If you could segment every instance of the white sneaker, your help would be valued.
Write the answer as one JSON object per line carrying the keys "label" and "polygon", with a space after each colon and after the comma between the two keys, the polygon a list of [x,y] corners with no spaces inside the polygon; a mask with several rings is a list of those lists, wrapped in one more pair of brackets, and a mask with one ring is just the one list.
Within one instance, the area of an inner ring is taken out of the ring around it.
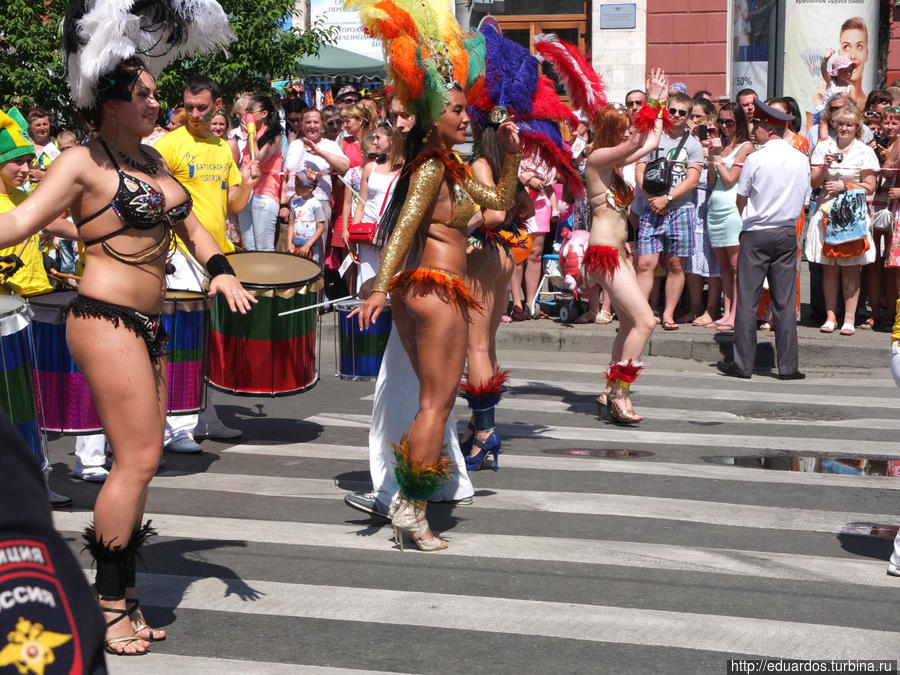
{"label": "white sneaker", "polygon": [[225,440],[234,439],[242,436],[243,431],[228,427],[218,419],[213,422],[206,424],[199,421],[194,430],[194,438],[206,438],[218,440]]}
{"label": "white sneaker", "polygon": [[891,562],[889,562],[887,569],[887,574],[891,576],[900,577],[900,567]]}
{"label": "white sneaker", "polygon": [[108,471],[104,466],[96,467],[84,467],[78,462],[76,462],[73,473],[76,477],[89,482],[104,482],[108,475]]}
{"label": "white sneaker", "polygon": [[202,452],[202,448],[194,439],[189,436],[182,436],[165,445],[165,450],[183,454],[194,454]]}

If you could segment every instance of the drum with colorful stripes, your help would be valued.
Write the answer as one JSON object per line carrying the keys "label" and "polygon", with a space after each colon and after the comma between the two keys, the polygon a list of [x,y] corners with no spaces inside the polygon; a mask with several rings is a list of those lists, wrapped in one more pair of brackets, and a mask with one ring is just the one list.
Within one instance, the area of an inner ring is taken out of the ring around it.
{"label": "drum with colorful stripes", "polygon": [[78,294],[74,291],[58,291],[30,298],[29,303],[33,313],[32,329],[34,336],[36,356],[35,375],[42,404],[41,427],[46,430],[62,433],[96,433],[102,431],[102,426],[87,383],[70,354],[66,340],[66,320],[64,309]]}
{"label": "drum with colorful stripes", "polygon": [[33,355],[32,338],[29,328],[28,308],[24,300],[15,296],[0,296],[0,406],[7,414],[16,428],[25,439],[43,469],[47,463],[44,440],[39,427],[35,384],[33,376]]}
{"label": "drum with colorful stripes", "polygon": [[335,304],[335,320],[337,327],[335,339],[336,349],[335,359],[336,363],[336,375],[344,380],[369,380],[377,378],[387,343],[391,332],[392,320],[390,307],[386,305],[377,320],[370,325],[368,329],[360,330],[357,317],[348,318],[349,313],[362,304],[359,299]]}
{"label": "drum with colorful stripes", "polygon": [[162,325],[169,337],[166,345],[168,393],[168,415],[199,413],[205,407],[206,395],[207,344],[209,305],[207,296],[199,292],[179,290],[167,290],[161,317]]}
{"label": "drum with colorful stripes", "polygon": [[[66,322],[65,309],[76,295],[76,291],[57,291],[28,299],[33,313],[32,329],[34,336],[36,356],[35,373],[42,405],[41,426],[44,430],[68,434],[85,434],[102,432],[102,425],[86,381],[70,354],[66,340]],[[205,372],[207,357],[206,341],[208,318],[208,301],[205,294],[187,291],[167,291],[160,318],[169,338],[166,345],[168,393],[168,415],[197,413],[205,406]]]}
{"label": "drum with colorful stripes", "polygon": [[[322,285],[322,267],[310,260],[284,253],[270,252],[229,253],[228,258],[242,284],[258,301],[246,315],[230,311],[226,299],[218,294],[213,300],[209,338],[209,383],[219,389],[238,394],[255,395],[281,395],[301,392],[311,388],[318,382],[318,349],[317,334],[319,315],[315,308]],[[280,317],[279,312],[310,308]]]}

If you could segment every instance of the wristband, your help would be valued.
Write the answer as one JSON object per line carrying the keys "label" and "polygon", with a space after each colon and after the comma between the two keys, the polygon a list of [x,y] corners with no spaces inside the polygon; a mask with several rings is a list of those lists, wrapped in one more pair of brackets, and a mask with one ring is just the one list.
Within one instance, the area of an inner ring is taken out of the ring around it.
{"label": "wristband", "polygon": [[233,268],[225,255],[220,253],[214,255],[209,258],[206,264],[206,269],[211,279],[224,274],[236,276]]}
{"label": "wristband", "polygon": [[647,97],[646,99],[646,103],[649,107],[658,108],[660,107],[660,101],[657,99],[651,97]]}

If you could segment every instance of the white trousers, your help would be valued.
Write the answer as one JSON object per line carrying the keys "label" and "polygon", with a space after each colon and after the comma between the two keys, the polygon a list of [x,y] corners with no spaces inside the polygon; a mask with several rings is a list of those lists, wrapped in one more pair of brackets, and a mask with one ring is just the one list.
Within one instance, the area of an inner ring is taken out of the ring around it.
{"label": "white trousers", "polygon": [[[175,268],[174,272],[166,277],[167,288],[171,289],[203,292],[202,282],[204,278],[204,271],[198,262],[178,249],[169,261]],[[204,424],[215,423],[218,419],[214,406],[208,403],[204,411],[198,415],[194,414],[171,416],[166,416],[166,424],[164,445],[168,445],[178,439],[188,437],[193,438],[193,433],[200,419]]]}
{"label": "white trousers", "polygon": [[[394,457],[392,443],[399,443],[419,410],[419,382],[394,326],[390,335],[376,383],[369,440],[370,472],[378,501],[387,506],[398,489],[394,471]],[[445,428],[444,440],[451,462],[451,476],[447,483],[431,497],[431,501],[447,501],[473,497],[474,490],[465,468],[465,461],[459,446],[455,415],[451,409]]]}

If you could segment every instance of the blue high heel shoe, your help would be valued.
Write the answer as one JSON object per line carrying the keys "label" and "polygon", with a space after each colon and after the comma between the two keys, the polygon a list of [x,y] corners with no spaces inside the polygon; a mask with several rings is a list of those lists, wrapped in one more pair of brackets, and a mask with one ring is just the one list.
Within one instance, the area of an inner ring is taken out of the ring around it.
{"label": "blue high heel shoe", "polygon": [[500,436],[494,430],[488,438],[483,441],[478,441],[473,434],[474,445],[479,449],[478,453],[474,456],[464,455],[467,471],[476,471],[480,470],[488,453],[493,453],[493,470],[497,472],[499,468],[498,461],[498,456],[502,443]]}

